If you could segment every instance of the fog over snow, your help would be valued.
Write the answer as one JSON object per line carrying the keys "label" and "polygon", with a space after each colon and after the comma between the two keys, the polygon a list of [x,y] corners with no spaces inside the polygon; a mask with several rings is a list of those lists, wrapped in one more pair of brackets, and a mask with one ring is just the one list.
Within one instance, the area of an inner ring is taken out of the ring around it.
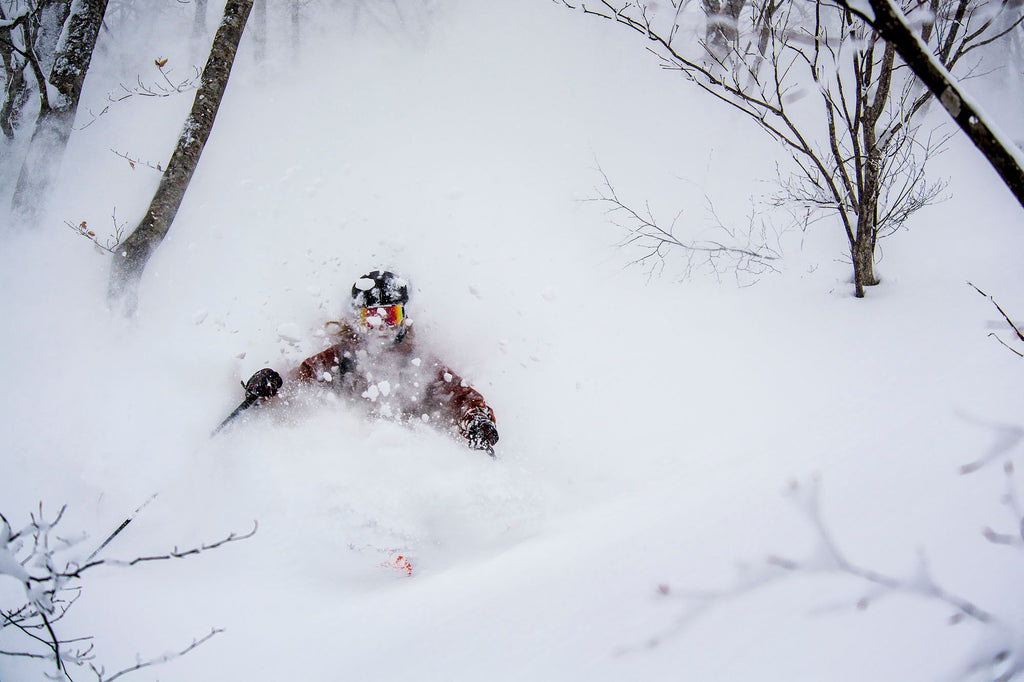
{"label": "fog over snow", "polygon": [[[1024,316],[1024,213],[980,155],[958,136],[932,164],[932,177],[949,176],[948,199],[917,213],[904,231],[881,244],[880,285],[855,300],[843,233],[831,220],[779,234],[779,271],[754,278],[685,273],[681,253],[670,254],[661,275],[648,276],[596,198],[606,175],[621,197],[694,234],[713,234],[715,217],[742,232],[755,198],[768,193],[785,154],[747,120],[660,66],[638,35],[546,1],[451,2],[408,16],[405,30],[384,31],[370,22],[339,31],[334,15],[311,22],[299,56],[277,34],[263,67],[254,62],[251,35],[244,40],[210,140],[173,227],[145,271],[135,320],[114,319],[105,308],[109,258],[63,224],[86,222],[102,242],[114,219],[131,229],[145,209],[168,159],[193,96],[129,97],[74,134],[43,230],[6,235],[0,258],[2,341],[0,511],[18,528],[34,512],[68,506],[62,530],[86,535],[83,558],[142,503],[145,507],[103,555],[124,560],[198,546],[259,526],[254,537],[191,558],[91,571],[60,635],[91,635],[108,672],[179,649],[216,627],[225,630],[185,657],[126,678],[142,680],[899,680],[988,679],[957,674],[999,631],[967,620],[951,626],[951,606],[905,593],[878,596],[865,581],[831,571],[806,510],[816,495],[831,536],[850,562],[907,579],[926,561],[933,580],[1012,625],[1007,642],[1024,634],[1023,554],[985,540],[982,528],[1013,534],[1020,519],[1006,506],[1003,462],[1024,456],[1020,441],[970,476],[957,473],[1024,424],[1024,362],[988,335],[1013,336],[996,309],[966,282],[992,295],[1015,320]],[[341,402],[310,400],[253,411],[213,439],[209,434],[244,396],[239,384],[264,365],[285,371],[328,345],[324,324],[341,316],[355,278],[382,265],[408,278],[417,335],[488,399],[501,432],[495,461],[428,427],[371,419]],[[187,5],[156,28],[116,41],[107,33],[86,83],[80,122],[92,120],[120,84],[161,78],[153,60],[167,58],[175,78],[186,78],[207,49],[188,45]],[[1021,104],[993,75],[977,97],[1006,131],[1021,137]],[[809,562],[813,568],[737,591],[768,572],[770,556]],[[0,657],[0,681],[35,679],[31,662]],[[0,575],[0,599],[21,589],[9,575]]]}

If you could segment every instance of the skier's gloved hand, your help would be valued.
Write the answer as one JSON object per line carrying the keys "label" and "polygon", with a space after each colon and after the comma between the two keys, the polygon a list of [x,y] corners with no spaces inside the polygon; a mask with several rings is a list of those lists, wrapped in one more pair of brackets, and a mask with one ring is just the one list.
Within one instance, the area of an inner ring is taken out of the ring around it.
{"label": "skier's gloved hand", "polygon": [[244,385],[245,390],[247,397],[262,398],[268,398],[275,395],[283,384],[283,380],[279,373],[270,368],[264,368],[255,372]]}
{"label": "skier's gloved hand", "polygon": [[494,423],[489,419],[483,416],[478,416],[471,419],[466,428],[466,437],[472,449],[487,451],[493,458],[494,454],[494,446],[499,439],[498,432]]}

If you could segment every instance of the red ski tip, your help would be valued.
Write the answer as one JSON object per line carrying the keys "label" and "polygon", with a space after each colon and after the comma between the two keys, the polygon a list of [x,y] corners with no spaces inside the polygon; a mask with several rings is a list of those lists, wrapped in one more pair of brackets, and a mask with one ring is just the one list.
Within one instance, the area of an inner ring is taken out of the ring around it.
{"label": "red ski tip", "polygon": [[402,555],[395,555],[387,565],[403,573],[408,576],[412,575],[413,570],[411,562],[405,557]]}

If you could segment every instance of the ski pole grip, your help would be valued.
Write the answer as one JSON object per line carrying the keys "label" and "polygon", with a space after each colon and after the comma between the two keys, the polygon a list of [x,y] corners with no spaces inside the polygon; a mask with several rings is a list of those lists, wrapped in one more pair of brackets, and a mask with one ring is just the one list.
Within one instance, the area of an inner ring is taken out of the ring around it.
{"label": "ski pole grip", "polygon": [[274,370],[270,368],[264,368],[254,373],[244,385],[245,391],[247,398],[267,398],[275,396],[283,384],[282,376]]}

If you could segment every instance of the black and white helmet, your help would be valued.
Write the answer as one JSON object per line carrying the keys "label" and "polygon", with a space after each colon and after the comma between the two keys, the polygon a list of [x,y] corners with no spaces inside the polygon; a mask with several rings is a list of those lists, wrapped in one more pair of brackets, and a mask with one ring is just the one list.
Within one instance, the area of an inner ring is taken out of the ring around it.
{"label": "black and white helmet", "polygon": [[400,277],[389,271],[373,270],[355,281],[351,291],[354,307],[363,308],[399,305],[404,305],[409,301],[408,283],[404,278]]}

